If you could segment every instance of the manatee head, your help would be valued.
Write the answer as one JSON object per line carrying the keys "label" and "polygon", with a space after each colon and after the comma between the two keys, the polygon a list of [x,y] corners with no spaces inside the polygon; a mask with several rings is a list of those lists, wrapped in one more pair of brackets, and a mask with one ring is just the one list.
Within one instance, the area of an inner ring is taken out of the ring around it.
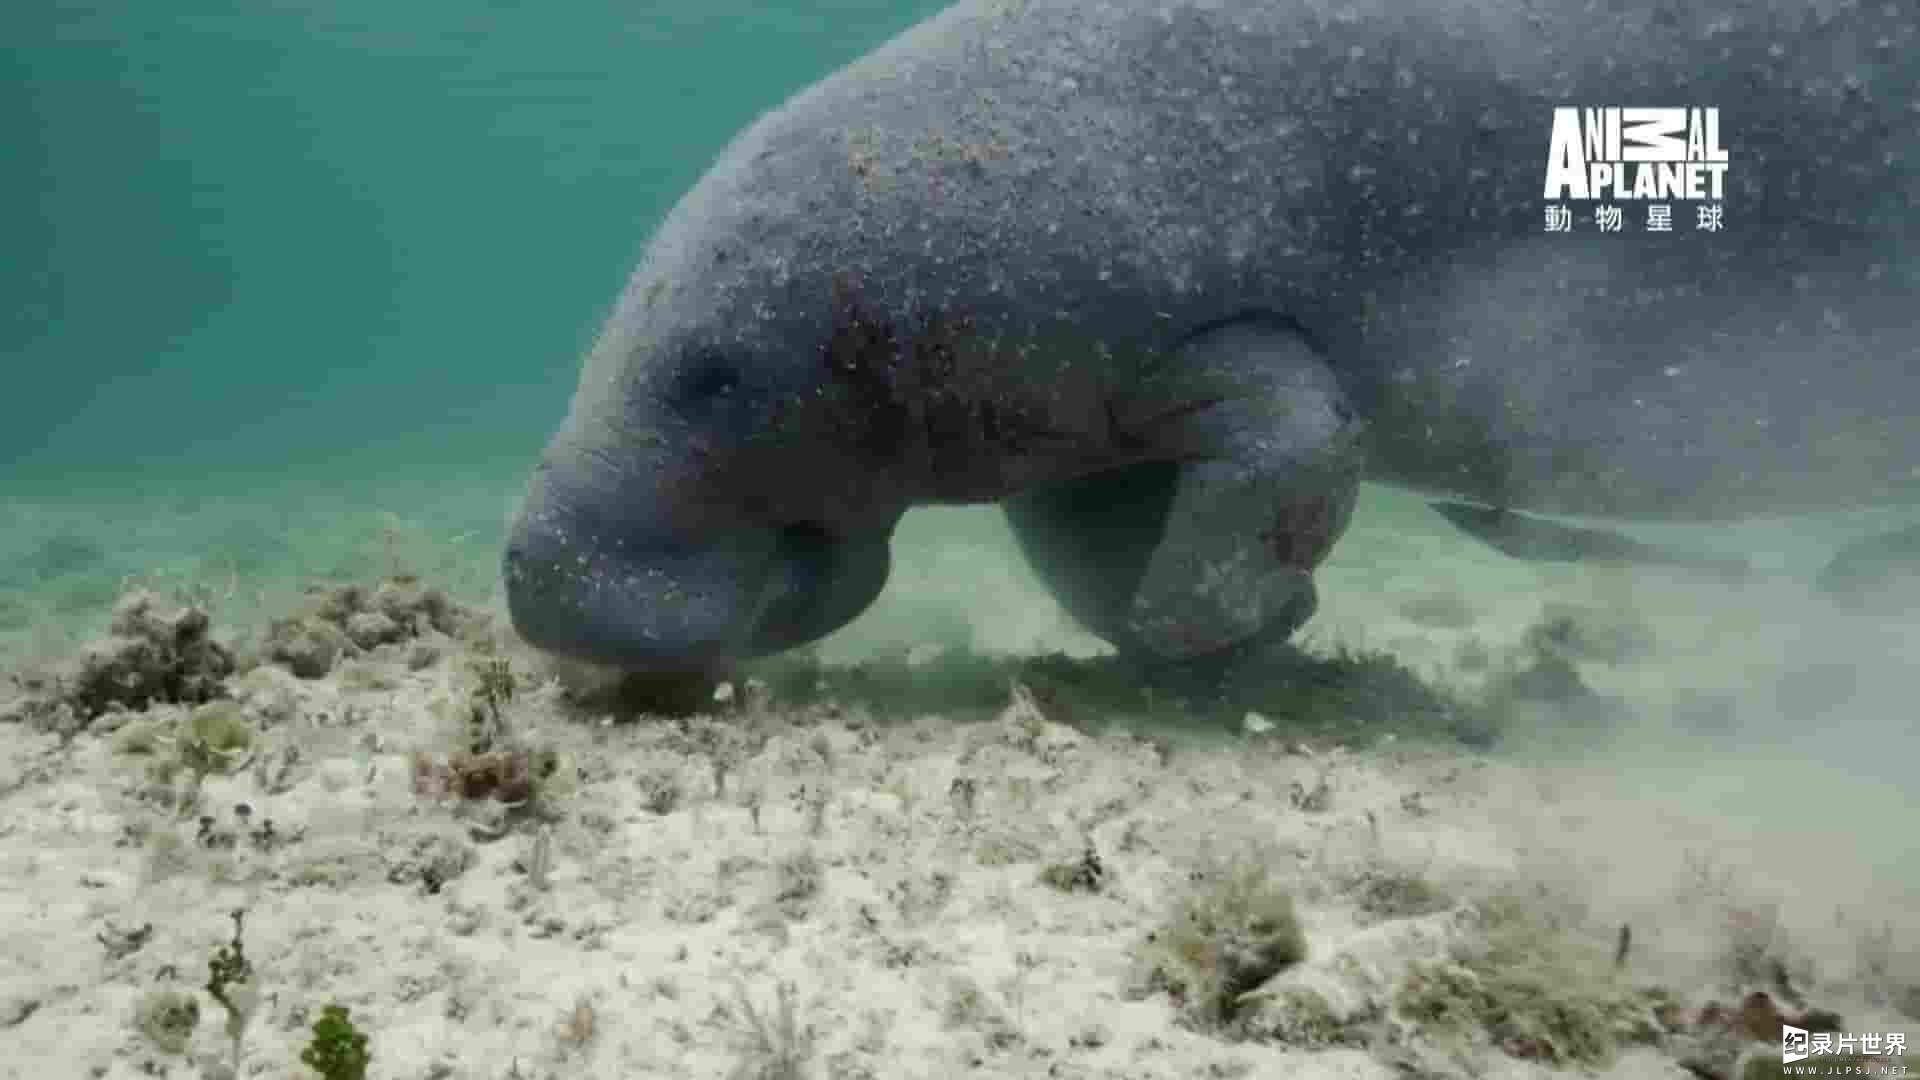
{"label": "manatee head", "polygon": [[849,266],[847,216],[818,175],[829,166],[812,147],[764,128],[735,146],[664,221],[589,355],[570,410],[543,454],[511,532],[503,569],[513,625],[530,643],[552,653],[621,669],[662,673],[706,671],[818,638],[855,617],[877,594],[887,574],[889,534],[911,500],[891,371],[909,328],[867,312],[858,265]]}
{"label": "manatee head", "polygon": [[887,574],[888,538],[908,501],[889,465],[889,447],[854,393],[817,375],[834,334],[830,323],[790,340],[752,342],[744,335],[631,334],[619,324],[603,339],[567,417],[547,447],[512,529],[505,562],[508,605],[516,628],[537,648],[597,664],[653,672],[704,671],[815,639],[849,621],[876,596]]}

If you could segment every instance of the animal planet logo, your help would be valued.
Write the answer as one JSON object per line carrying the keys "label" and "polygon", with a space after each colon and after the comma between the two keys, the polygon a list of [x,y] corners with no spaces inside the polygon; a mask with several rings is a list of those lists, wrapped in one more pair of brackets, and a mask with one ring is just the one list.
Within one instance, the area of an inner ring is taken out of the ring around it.
{"label": "animal planet logo", "polygon": [[1554,108],[1544,196],[1550,200],[1723,200],[1728,154],[1722,143],[1719,108]]}

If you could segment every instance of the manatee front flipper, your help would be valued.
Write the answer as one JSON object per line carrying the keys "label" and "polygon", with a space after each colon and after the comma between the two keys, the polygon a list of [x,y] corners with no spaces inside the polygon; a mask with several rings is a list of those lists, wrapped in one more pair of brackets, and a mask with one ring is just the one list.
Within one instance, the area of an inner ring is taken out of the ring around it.
{"label": "manatee front flipper", "polygon": [[780,530],[775,552],[773,578],[766,589],[743,655],[760,658],[806,644],[835,632],[865,611],[881,592],[890,573],[890,529],[837,537],[813,527],[791,527]]}
{"label": "manatee front flipper", "polygon": [[1672,566],[1709,572],[1737,579],[1747,576],[1752,569],[1746,561],[1677,552],[1647,544],[1613,531],[1567,525],[1502,509],[1448,501],[1433,501],[1431,506],[1461,531],[1514,558],[1526,561],[1579,562]]}
{"label": "manatee front flipper", "polygon": [[1316,602],[1311,574],[1349,523],[1360,474],[1359,425],[1328,367],[1295,329],[1278,320],[1245,319],[1210,329],[1188,341],[1114,407],[1114,440],[1151,461],[1019,495],[1007,503],[1007,514],[1025,555],[1070,613],[1122,652],[1145,660],[1189,661],[1245,649],[1257,641],[1284,640],[1313,614]]}

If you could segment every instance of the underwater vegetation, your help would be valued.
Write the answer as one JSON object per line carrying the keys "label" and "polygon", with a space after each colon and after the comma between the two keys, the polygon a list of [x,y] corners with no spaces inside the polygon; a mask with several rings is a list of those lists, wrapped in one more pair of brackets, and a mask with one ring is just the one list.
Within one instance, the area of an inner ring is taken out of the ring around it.
{"label": "underwater vegetation", "polygon": [[767,661],[752,670],[777,700],[802,705],[828,699],[893,711],[996,709],[1003,705],[1009,683],[1027,687],[1040,707],[1064,724],[1089,726],[1116,716],[1176,716],[1199,727],[1240,728],[1249,711],[1274,722],[1287,735],[1366,741],[1387,734],[1486,748],[1499,738],[1499,714],[1421,678],[1388,654],[1337,648],[1324,656],[1287,645],[1215,683],[1202,684],[1176,675],[1163,681],[1114,655],[1084,658],[1056,654],[1031,657],[995,657],[955,650],[936,651],[932,656],[901,655],[828,668],[805,651]]}
{"label": "underwater vegetation", "polygon": [[227,774],[245,766],[255,742],[255,730],[238,703],[226,699],[195,706],[190,712],[152,712],[124,724],[113,732],[112,749],[117,756],[143,762],[145,774],[153,783],[174,792],[173,802],[183,816],[197,805],[201,787],[208,776]]}
{"label": "underwater vegetation", "polygon": [[[1489,1055],[1566,1069],[1600,1069],[1629,1051],[1656,1054],[1707,1080],[1779,1075],[1766,1050],[1782,1022],[1838,1031],[1769,933],[1729,940],[1714,999],[1691,1002],[1630,964],[1630,933],[1591,927],[1544,898],[1492,883],[1431,876],[1425,863],[1387,857],[1382,830],[1415,825],[1484,748],[1537,709],[1605,701],[1581,680],[1580,664],[1617,662],[1649,647],[1643,628],[1585,609],[1549,608],[1477,695],[1431,684],[1388,656],[1356,650],[1283,650],[1210,683],[1132,669],[1111,657],[990,657],[933,646],[849,665],[797,651],[702,684],[572,683],[446,591],[405,573],[364,584],[317,585],[253,633],[220,637],[206,610],[136,589],[113,606],[103,635],[46,671],[17,675],[0,717],[78,743],[100,737],[128,812],[124,845],[144,849],[150,875],[177,880],[196,867],[214,884],[249,884],[263,909],[299,910],[303,890],[390,889],[484,907],[489,866],[508,878],[497,899],[534,942],[560,933],[591,882],[645,858],[667,924],[697,928],[732,908],[757,928],[852,918],[833,930],[892,970],[935,964],[964,874],[999,875],[1003,894],[1111,921],[1139,912],[1112,950],[1135,971],[1116,993],[1195,1037],[1222,1044],[1354,1049],[1433,1079],[1482,1075]],[[288,979],[284,912],[270,952],[234,931],[215,947],[206,988],[143,983],[127,1024],[154,1063],[192,1055],[205,1076],[243,1075],[280,1055],[329,1080],[367,1076],[384,1014],[378,999],[335,998],[309,974]],[[934,1004],[948,1032],[980,1060],[1036,1052],[1035,983],[1049,962],[1024,949],[1004,990],[954,972]],[[767,1005],[743,987],[709,1011],[732,1034],[742,1077],[811,1076],[833,1052],[787,979]],[[1370,846],[1343,862],[1298,846],[1199,857],[1165,836],[1165,806],[1203,798],[1208,828],[1241,814],[1312,838],[1358,824]],[[306,823],[268,807],[297,789],[316,807],[386,798],[397,814],[353,846],[310,850]],[[1387,797],[1351,785],[1362,762],[1424,755],[1448,764],[1447,776]],[[704,849],[731,838],[708,883],[680,882],[686,867],[646,848],[683,829]],[[592,1054],[600,1006],[582,996],[554,1028],[556,1062]],[[268,1049],[262,1002],[295,987],[326,1002],[278,1014],[273,1030],[302,1032],[303,1044]],[[155,947],[149,925],[99,935],[113,956]],[[839,891],[906,851],[917,852],[853,900]],[[1169,738],[1182,725],[1210,733],[1190,746]],[[1009,901],[974,897],[965,910],[991,913]],[[1091,1049],[1114,1035],[1087,1029],[1074,1044]]]}
{"label": "underwater vegetation", "polygon": [[211,636],[211,617],[203,610],[191,607],[165,608],[155,594],[141,589],[124,595],[112,610],[108,636],[85,643],[76,654],[54,670],[23,676],[28,696],[15,707],[30,709],[41,723],[67,730],[82,726],[112,709],[141,710],[156,704],[198,704],[224,696],[223,681],[237,670],[233,653]]}
{"label": "underwater vegetation", "polygon": [[1442,1039],[1487,1038],[1512,1056],[1542,1060],[1556,1065],[1597,1066],[1607,1064],[1621,1045],[1652,1042],[1658,1034],[1653,1009],[1669,1000],[1664,991],[1634,987],[1617,971],[1604,951],[1577,943],[1510,898],[1487,903],[1481,914],[1486,925],[1479,939],[1447,960],[1414,965],[1394,997],[1399,1014]]}
{"label": "underwater vegetation", "polygon": [[304,678],[320,678],[331,672],[339,661],[385,645],[416,640],[429,631],[458,639],[478,624],[472,612],[452,602],[442,589],[425,586],[414,576],[403,574],[386,579],[370,589],[356,584],[311,587],[295,612],[271,621],[264,644],[265,658]]}
{"label": "underwater vegetation", "polygon": [[1237,1017],[1243,997],[1286,968],[1307,958],[1307,942],[1295,915],[1292,896],[1269,880],[1267,869],[1254,863],[1234,865],[1220,880],[1185,900],[1177,917],[1150,936],[1140,950],[1151,966],[1151,988],[1169,992],[1176,1006],[1186,1009],[1203,1023],[1219,1026],[1229,1024]]}

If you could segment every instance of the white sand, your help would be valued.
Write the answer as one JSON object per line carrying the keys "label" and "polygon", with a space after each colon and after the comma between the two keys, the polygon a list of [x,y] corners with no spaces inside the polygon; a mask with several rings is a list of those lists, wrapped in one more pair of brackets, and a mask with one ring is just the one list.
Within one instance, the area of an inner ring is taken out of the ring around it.
{"label": "white sand", "polygon": [[[311,1076],[295,1062],[320,1004],[343,1003],[372,1042],[372,1077],[776,1077],[737,1002],[741,985],[776,1029],[778,986],[791,985],[801,1077],[1064,1077],[1068,1078],[1546,1076],[1553,1070],[1482,1045],[1454,1052],[1395,1022],[1368,1048],[1232,1041],[1184,1026],[1166,993],[1134,994],[1134,950],[1195,887],[1191,874],[1255,859],[1295,896],[1310,958],[1284,979],[1334,979],[1357,1007],[1384,1006],[1408,961],[1444,954],[1477,897],[1519,889],[1605,952],[1622,922],[1632,927],[1631,975],[1701,1003],[1751,989],[1729,971],[1729,952],[1760,929],[1809,1003],[1841,1012],[1849,1031],[1920,1033],[1920,1021],[1894,1011],[1902,988],[1920,983],[1912,685],[1920,631],[1910,620],[1843,615],[1791,579],[1734,589],[1648,573],[1543,570],[1502,560],[1378,495],[1323,580],[1325,602],[1308,638],[1388,650],[1430,677],[1472,690],[1471,643],[1502,659],[1549,602],[1585,605],[1652,628],[1656,647],[1640,659],[1580,666],[1592,686],[1630,702],[1634,718],[1610,732],[1522,731],[1490,754],[1364,738],[1351,752],[1260,735],[1196,733],[1167,718],[1107,718],[1080,731],[1020,715],[872,715],[859,708],[715,706],[720,718],[611,724],[566,707],[557,683],[523,689],[506,711],[512,736],[565,753],[578,782],[496,840],[498,804],[422,797],[408,755],[456,749],[469,680],[458,653],[413,672],[395,645],[322,681],[263,667],[233,684],[262,733],[261,766],[205,782],[202,805],[234,847],[203,844],[196,820],[176,822],[97,733],[64,741],[23,724],[0,724],[0,1075],[33,1078],[202,1074],[153,1048],[129,1018],[155,987],[198,989],[238,907],[263,1004],[245,1034],[243,1076]],[[973,596],[958,625],[982,648],[1096,650],[1014,569],[954,582],[938,551],[906,569],[879,613],[827,644],[829,659],[888,645],[956,588]],[[1383,921],[1363,913],[1358,881],[1384,872],[1419,875],[1458,902],[1435,915]],[[1090,841],[1107,874],[1098,893],[1064,893],[1038,881],[1041,865],[1075,860]],[[1665,1049],[1632,1049],[1604,1075],[1635,1080],[1685,1076]],[[221,1055],[225,1014],[203,993],[193,1056]],[[1423,625],[1402,612],[1418,596],[1431,611],[1465,608],[1464,626]],[[100,938],[146,926],[145,944],[115,959]],[[544,827],[551,847],[544,888],[525,871]],[[1290,793],[1325,783],[1327,807],[1303,810]],[[709,749],[740,757],[717,792]],[[268,818],[278,841],[263,848],[246,836]],[[969,811],[952,794],[961,777],[976,787]],[[509,652],[522,673],[545,671],[536,657]]]}

